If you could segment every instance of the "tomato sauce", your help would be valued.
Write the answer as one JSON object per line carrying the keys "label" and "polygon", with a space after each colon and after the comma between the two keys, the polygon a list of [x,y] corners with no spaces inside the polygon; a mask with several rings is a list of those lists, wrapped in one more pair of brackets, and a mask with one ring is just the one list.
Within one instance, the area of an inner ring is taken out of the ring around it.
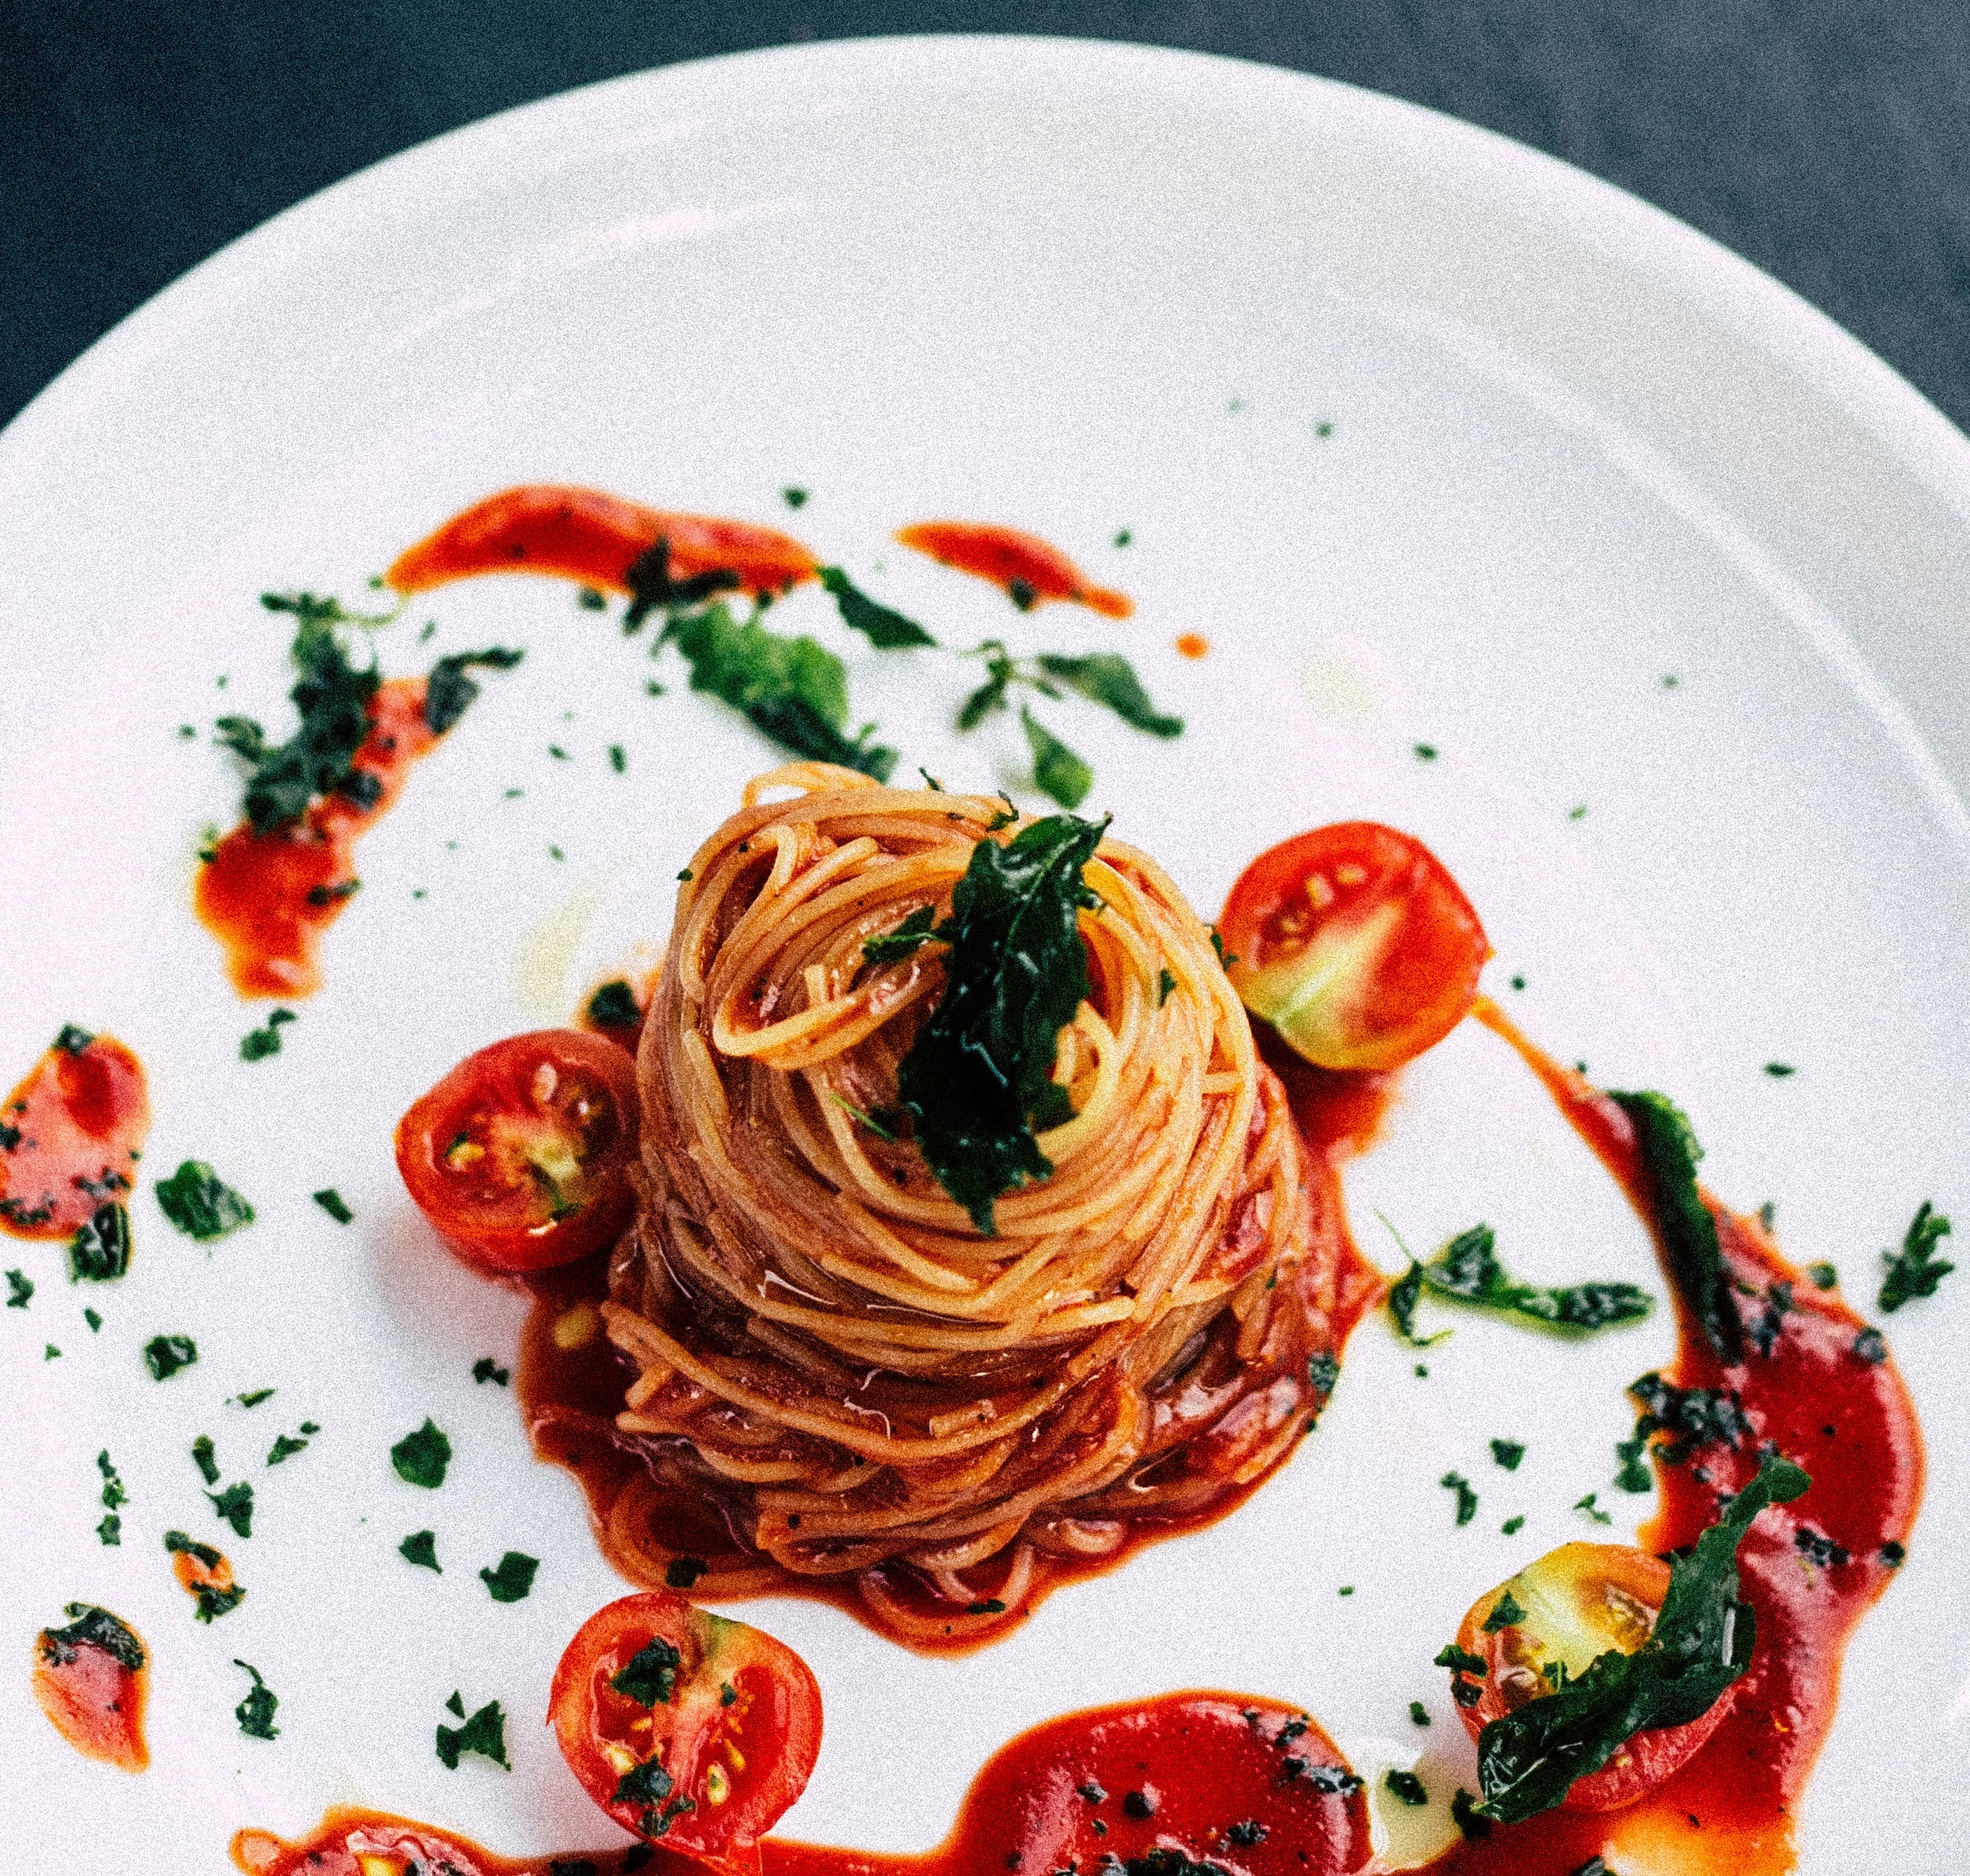
{"label": "tomato sauce", "polygon": [[355,842],[394,804],[415,763],[442,739],[425,721],[425,679],[392,679],[380,685],[369,704],[370,732],[351,760],[352,769],[374,778],[381,791],[367,808],[341,793],[320,797],[296,820],[260,833],[244,820],[219,841],[195,881],[194,904],[197,915],[224,948],[229,977],[242,996],[298,998],[320,988],[320,942],[361,884],[355,869]]}
{"label": "tomato sauce", "polygon": [[598,491],[577,487],[527,485],[498,493],[464,511],[400,556],[385,576],[391,587],[408,596],[462,578],[492,572],[528,572],[556,575],[620,594],[628,594],[630,570],[661,540],[668,545],[668,576],[675,582],[726,570],[739,575],[743,591],[773,598],[817,574],[819,563],[808,549],[788,535],[755,524],[658,510]]}
{"label": "tomato sauce", "polygon": [[56,1239],[72,1236],[106,1204],[115,1204],[131,1190],[151,1120],[144,1073],[135,1054],[115,1039],[66,1028],[0,1108],[0,1230],[23,1239]]}
{"label": "tomato sauce", "polygon": [[995,524],[946,520],[923,522],[906,527],[895,535],[899,542],[956,570],[973,574],[1001,587],[1023,611],[1047,600],[1078,602],[1107,617],[1119,619],[1132,615],[1135,603],[1122,593],[1092,584],[1062,551],[1035,535]]}
{"label": "tomato sauce", "polygon": [[80,1618],[66,1630],[43,1630],[37,1638],[31,1688],[38,1706],[66,1742],[84,1756],[128,1772],[143,1772],[150,1762],[143,1724],[149,1681],[148,1654],[133,1630],[105,1611],[72,1604],[68,1613]]}
{"label": "tomato sauce", "polygon": [[[1305,1715],[1276,1701],[1212,1693],[1186,1693],[1064,1716],[1029,1730],[995,1754],[976,1778],[945,1843],[924,1855],[880,1855],[769,1839],[761,1844],[763,1876],[980,1876],[1012,1869],[1034,1876],[1064,1868],[1093,1873],[1107,1855],[1124,1864],[1163,1851],[1208,1860],[1226,1876],[1337,1876],[1362,1867],[1370,1851],[1364,1791],[1330,1741]],[[240,1832],[232,1843],[233,1860],[249,1876],[400,1876],[402,1863],[441,1871],[448,1860],[461,1876],[528,1876],[586,1865],[594,1876],[643,1870],[655,1876],[702,1876],[705,1866],[651,1846],[519,1861],[493,1856],[443,1832],[378,1814],[335,1811],[310,1837],[290,1844],[260,1832]],[[363,1856],[395,1860],[365,1867]]]}

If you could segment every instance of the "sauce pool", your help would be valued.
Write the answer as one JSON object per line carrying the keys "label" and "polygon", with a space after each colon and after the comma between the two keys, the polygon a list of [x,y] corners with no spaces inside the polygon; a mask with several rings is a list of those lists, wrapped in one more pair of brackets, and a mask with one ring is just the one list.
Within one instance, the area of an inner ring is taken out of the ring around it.
{"label": "sauce pool", "polygon": [[1107,617],[1120,620],[1132,615],[1135,603],[1122,593],[1092,584],[1062,551],[1037,536],[997,524],[944,520],[914,524],[898,531],[898,541],[945,565],[998,584],[1023,612],[1044,601],[1067,601],[1081,604]]}
{"label": "sauce pool", "polygon": [[113,1038],[66,1028],[0,1107],[0,1230],[23,1239],[56,1239],[70,1236],[132,1190],[151,1118],[142,1064],[129,1049]]}

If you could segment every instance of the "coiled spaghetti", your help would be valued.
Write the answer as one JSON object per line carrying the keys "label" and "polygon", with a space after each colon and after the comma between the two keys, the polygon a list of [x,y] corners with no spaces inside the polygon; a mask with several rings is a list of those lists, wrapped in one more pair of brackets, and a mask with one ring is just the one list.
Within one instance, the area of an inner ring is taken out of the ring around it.
{"label": "coiled spaghetti", "polygon": [[1075,1117],[1038,1137],[1053,1175],[1001,1197],[990,1237],[936,1183],[895,1114],[897,1068],[942,990],[944,947],[934,942],[888,965],[869,963],[863,947],[927,906],[943,919],[976,845],[1008,821],[997,800],[881,786],[850,770],[800,763],[764,775],[692,859],[637,1062],[643,1119],[637,1223],[613,1261],[607,1329],[639,1370],[616,1426],[641,1450],[650,1484],[616,1502],[612,1548],[666,1573],[662,1502],[683,1493],[715,1506],[731,1542],[700,1586],[711,1595],[764,1588],[781,1573],[853,1578],[873,1620],[913,1640],[1019,1614],[1040,1561],[1110,1554],[1140,1521],[1186,1522],[1265,1473],[1305,1428],[1332,1383],[1334,1234],[1319,1229],[1298,1135],[1204,929],[1157,866],[1135,849],[1104,839],[1084,876],[1100,904],[1079,915],[1093,992],[1061,1035],[1054,1077],[1070,1091]]}

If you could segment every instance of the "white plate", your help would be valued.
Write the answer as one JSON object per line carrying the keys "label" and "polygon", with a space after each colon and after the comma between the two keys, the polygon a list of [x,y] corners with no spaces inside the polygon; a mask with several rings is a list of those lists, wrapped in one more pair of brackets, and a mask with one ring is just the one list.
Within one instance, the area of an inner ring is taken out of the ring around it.
{"label": "white plate", "polygon": [[[285,633],[255,602],[266,587],[356,592],[400,548],[480,494],[517,480],[579,480],[666,506],[786,522],[947,640],[1124,648],[1189,731],[1174,746],[1065,717],[1125,835],[1156,850],[1206,911],[1252,852],[1301,826],[1361,814],[1414,827],[1459,873],[1498,946],[1491,982],[1538,1038],[1615,1084],[1664,1086],[1696,1118],[1715,1188],[1743,1206],[1772,1197],[1791,1253],[1838,1262],[1858,1298],[1918,1200],[1969,1210],[1970,837],[1951,781],[1970,775],[1970,447],[1882,365],[1785,291],[1686,229],[1554,162],[1421,111],[1320,81],[1167,51],[948,39],[803,48],[655,72],[527,108],[396,158],[288,213],[193,273],[93,350],[0,438],[2,1076],[21,1072],[66,1019],[118,1034],[151,1071],[155,1168],[207,1158],[260,1207],[260,1222],[205,1254],[138,1196],[136,1261],[90,1337],[53,1246],[0,1245],[41,1286],[2,1323],[10,1675],[0,1675],[9,1867],[55,1870],[113,1844],[134,1867],[215,1870],[237,1825],[302,1832],[337,1800],[422,1815],[513,1853],[609,1839],[534,1720],[563,1642],[619,1585],[596,1554],[574,1482],[530,1459],[510,1395],[471,1381],[475,1356],[510,1355],[519,1308],[436,1251],[397,1188],[389,1130],[407,1102],[469,1048],[558,1014],[633,936],[663,937],[672,874],[769,751],[704,699],[642,695],[641,654],[546,582],[485,581],[438,593],[380,647],[389,668],[492,638],[528,646],[362,849],[364,891],[327,944],[329,982],[268,1063],[237,1058],[250,1022],[187,905],[199,830],[237,811],[227,758],[176,731],[231,707],[281,722]],[[1436,1709],[1421,1764],[1433,1790],[1470,1776],[1432,1655],[1472,1596],[1578,1526],[1565,1508],[1609,1477],[1627,1381],[1670,1350],[1665,1321],[1572,1351],[1466,1321],[1421,1382],[1380,1323],[1364,1327],[1321,1433],[1239,1515],[1055,1597],[1011,1640],[961,1662],[916,1659],[815,1605],[750,1606],[814,1663],[828,1703],[826,1746],[792,1834],[897,1849],[935,1841],[985,1754],[1019,1727],[1074,1705],[1210,1684],[1305,1701],[1365,1768],[1415,1744],[1407,1701]],[[1910,1562],[1850,1650],[1838,1723],[1804,1807],[1805,1870],[1938,1869],[1970,1835],[1961,1611],[1970,1589],[1969,1278],[1891,1325],[1930,1440],[1929,1496]],[[1417,1070],[1389,1142],[1350,1176],[1358,1234],[1386,1262],[1375,1208],[1422,1244],[1485,1216],[1528,1272],[1657,1278],[1640,1229],[1500,1047],[1463,1031]],[[127,1779],[61,1747],[27,1697],[31,1634],[78,1596],[122,1612],[154,1645],[153,1770]],[[884,544],[903,521],[945,513],[1008,520],[1055,538],[1140,603],[1123,626],[1055,607],[1022,622],[994,592]],[[800,616],[849,655],[857,702],[914,762],[970,782],[1020,785],[1019,752],[997,728],[961,742],[944,728],[965,674],[856,651],[807,598]],[[164,1569],[163,1529],[212,1525],[187,1448],[201,1431],[260,1492],[239,1612],[203,1629]],[[431,1736],[454,1687],[510,1713],[514,1769],[438,1765]],[[435,1498],[394,1478],[387,1448],[431,1413],[458,1454]],[[492,1606],[474,1574],[510,1546],[544,1560],[528,1602]],[[97,1546],[95,1454],[107,1446],[130,1489],[122,1548]],[[240,1737],[238,1656],[282,1698],[277,1743]],[[198,1367],[154,1384],[136,1351],[163,1329],[197,1337]],[[1480,1483],[1481,1517],[1457,1532],[1436,1479],[1454,1465]],[[324,1428],[308,1454],[269,1472],[261,1449],[303,1416]],[[436,1527],[443,1576],[408,1568],[394,1547]],[[1530,1444],[1518,1476],[1490,1465],[1491,1434]],[[307,1196],[334,1183],[358,1214],[340,1229]],[[277,1386],[250,1416],[226,1397]]]}

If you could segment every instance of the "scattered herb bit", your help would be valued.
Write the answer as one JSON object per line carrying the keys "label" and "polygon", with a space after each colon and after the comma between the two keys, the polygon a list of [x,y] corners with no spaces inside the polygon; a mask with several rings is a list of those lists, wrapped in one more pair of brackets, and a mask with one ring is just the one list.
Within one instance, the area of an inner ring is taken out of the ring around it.
{"label": "scattered herb bit", "polygon": [[471,1373],[475,1383],[482,1384],[489,1381],[503,1387],[510,1384],[510,1370],[498,1365],[492,1356],[481,1357],[475,1363]]}
{"label": "scattered herb bit", "polygon": [[1447,1329],[1428,1336],[1418,1336],[1414,1331],[1414,1314],[1425,1281],[1423,1267],[1412,1259],[1407,1273],[1391,1287],[1386,1300],[1389,1313],[1398,1335],[1411,1347],[1428,1348],[1448,1338],[1452,1331]]}
{"label": "scattered herb bit", "polygon": [[454,1693],[444,1704],[447,1710],[461,1718],[464,1717],[465,1712],[461,1692],[455,1689]]}
{"label": "scattered herb bit", "polygon": [[1089,700],[1109,708],[1132,727],[1163,739],[1180,735],[1184,726],[1183,718],[1157,711],[1128,659],[1118,654],[1103,652],[1077,656],[1041,654],[1036,661],[1044,675]]}
{"label": "scattered herb bit", "polygon": [[65,1604],[64,1613],[71,1619],[69,1627],[42,1631],[37,1640],[40,1653],[52,1665],[65,1666],[75,1661],[78,1649],[88,1645],[107,1653],[132,1673],[143,1667],[146,1655],[141,1642],[133,1631],[108,1610],[79,1603]]}
{"label": "scattered herb bit", "polygon": [[916,622],[870,598],[853,584],[844,570],[836,566],[817,569],[819,582],[834,599],[844,623],[863,634],[878,650],[936,645],[936,640]]}
{"label": "scattered herb bit", "polygon": [[201,1435],[193,1440],[191,1448],[192,1455],[207,1485],[216,1484],[220,1476],[220,1470],[216,1462],[214,1442],[209,1436]]}
{"label": "scattered herb bit", "polygon": [[234,1710],[242,1733],[248,1736],[270,1740],[277,1737],[281,1730],[272,1724],[273,1718],[279,1704],[278,1698],[267,1687],[258,1670],[249,1663],[235,1658],[233,1664],[250,1674],[254,1685]]}
{"label": "scattered herb bit", "polygon": [[1721,1256],[1715,1223],[1698,1190],[1695,1169],[1703,1154],[1686,1115],[1659,1092],[1610,1093],[1630,1122],[1672,1281],[1721,1360],[1734,1363],[1742,1353],[1742,1325]]}
{"label": "scattered herb bit", "polygon": [[1430,1715],[1421,1700],[1412,1700],[1409,1705],[1409,1716],[1413,1724],[1422,1727],[1428,1727],[1432,1723]]}
{"label": "scattered herb bit", "polygon": [[868,728],[851,742],[843,732],[848,714],[846,673],[839,659],[811,637],[786,637],[767,631],[755,618],[740,626],[722,602],[715,602],[698,612],[673,616],[665,631],[692,666],[691,689],[716,696],[744,714],[763,732],[796,755],[849,767],[886,781],[895,763],[895,751],[867,743]]}
{"label": "scattered herb bit", "polygon": [[586,1015],[590,1021],[603,1028],[634,1028],[641,1021],[641,1014],[632,988],[626,980],[617,978],[604,983],[593,993],[586,1007]]}
{"label": "scattered herb bit", "polygon": [[[187,1585],[196,1599],[195,1619],[206,1624],[237,1607],[246,1593],[243,1587],[234,1582],[221,1588],[216,1582],[196,1582]],[[181,1531],[170,1530],[164,1534],[164,1543],[167,1553],[189,1554],[203,1572],[215,1574],[224,1571],[229,1575],[229,1567],[221,1553],[212,1546],[193,1539]]]}
{"label": "scattered herb bit", "polygon": [[1573,1286],[1547,1288],[1519,1283],[1505,1272],[1495,1255],[1495,1232],[1482,1223],[1458,1235],[1430,1262],[1416,1268],[1421,1284],[1433,1295],[1559,1329],[1585,1334],[1648,1317],[1654,1303],[1647,1292],[1627,1282],[1596,1282]]}
{"label": "scattered herb bit", "polygon": [[613,1690],[648,1708],[672,1703],[675,1697],[676,1674],[683,1663],[680,1651],[660,1636],[653,1638],[610,1681]]}
{"label": "scattered herb bit", "polygon": [[1930,1202],[1925,1200],[1919,1207],[1906,1232],[1900,1251],[1882,1254],[1887,1270],[1879,1294],[1879,1307],[1885,1313],[1892,1313],[1910,1300],[1933,1295],[1942,1278],[1956,1268],[1951,1262],[1934,1261],[1934,1254],[1942,1239],[1951,1233],[1951,1224],[1947,1217],[1935,1212]]}
{"label": "scattered herb bit", "polygon": [[1832,1289],[1837,1286],[1838,1280],[1836,1268],[1831,1263],[1823,1261],[1813,1264],[1806,1267],[1806,1275],[1815,1287],[1823,1291]]}
{"label": "scattered herb bit", "polygon": [[1499,1821],[1516,1821],[1560,1804],[1575,1780],[1598,1771],[1636,1731],[1686,1724],[1705,1713],[1750,1663],[1755,1627],[1752,1610],[1738,1599],[1737,1548],[1753,1521],[1769,1504],[1797,1499],[1811,1483],[1799,1466],[1776,1455],[1764,1459],[1756,1475],[1686,1554],[1672,1556],[1670,1586],[1650,1639],[1634,1654],[1609,1650],[1556,1691],[1531,1700],[1485,1726],[1478,1745],[1485,1813]]}
{"label": "scattered herb bit", "polygon": [[127,1493],[117,1469],[111,1462],[106,1448],[99,1452],[96,1462],[104,1482],[100,1500],[106,1508],[113,1511],[128,1502]]}
{"label": "scattered herb bit", "polygon": [[736,1703],[738,1697],[736,1689],[729,1682],[722,1683],[720,1697],[721,1706],[729,1707]]}
{"label": "scattered herb bit", "polygon": [[436,1555],[434,1532],[426,1529],[408,1535],[398,1546],[399,1554],[411,1564],[442,1574],[442,1570]]}
{"label": "scattered herb bit", "polygon": [[223,1183],[209,1164],[188,1158],[168,1180],[158,1182],[155,1188],[158,1203],[169,1222],[183,1233],[202,1243],[221,1238],[253,1222],[254,1208],[243,1197]]}
{"label": "scattered herb bit", "polygon": [[1435,746],[1425,742],[1417,742],[1413,746],[1413,752],[1418,760],[1428,762],[1437,760],[1439,752]]}
{"label": "scattered herb bit", "polygon": [[1615,1451],[1620,1464],[1613,1483],[1620,1490],[1632,1493],[1645,1493],[1653,1488],[1654,1477],[1642,1457],[1647,1449],[1647,1435],[1640,1431],[1630,1440],[1615,1443]]}
{"label": "scattered herb bit", "polygon": [[1592,1522],[1601,1525],[1612,1525],[1612,1516],[1597,1506],[1598,1492],[1589,1492],[1572,1508],[1585,1514]]}
{"label": "scattered herb bit", "polygon": [[436,1489],[443,1484],[452,1455],[450,1444],[444,1434],[428,1416],[421,1427],[401,1438],[390,1451],[394,1470],[406,1483],[426,1489]]}
{"label": "scattered herb bit", "polygon": [[130,1230],[127,1212],[122,1204],[111,1200],[100,1205],[90,1218],[76,1232],[68,1247],[72,1281],[104,1282],[121,1278],[127,1271],[131,1248]]}
{"label": "scattered herb bit", "polygon": [[1441,1486],[1454,1492],[1456,1498],[1456,1522],[1460,1528],[1470,1523],[1474,1516],[1478,1504],[1478,1495],[1467,1479],[1459,1473],[1453,1472],[1446,1474],[1439,1481]]}
{"label": "scattered herb bit", "polygon": [[1891,1568],[1899,1568],[1905,1560],[1907,1553],[1905,1546],[1890,1539],[1881,1546],[1879,1554],[1881,1563]]}
{"label": "scattered herb bit", "polygon": [[1870,1327],[1863,1328],[1855,1335],[1852,1350],[1859,1359],[1870,1364],[1879,1364],[1886,1359],[1887,1351],[1884,1339],[1879,1331]]}
{"label": "scattered herb bit", "polygon": [[866,940],[863,947],[864,961],[874,966],[884,967],[910,955],[934,936],[935,908],[927,905],[910,913],[891,932]]}
{"label": "scattered herb bit", "polygon": [[79,1056],[95,1039],[94,1034],[72,1024],[64,1024],[56,1035],[52,1046],[72,1056]]}
{"label": "scattered herb bit", "polygon": [[1797,1072],[1795,1066],[1777,1061],[1769,1061],[1764,1064],[1764,1071],[1767,1076],[1776,1079],[1788,1077]]}
{"label": "scattered herb bit", "polygon": [[283,1462],[288,1458],[306,1449],[309,1444],[309,1439],[283,1434],[278,1436],[269,1451],[266,1462],[269,1466]]}
{"label": "scattered herb bit", "polygon": [[1512,1595],[1508,1586],[1482,1625],[1485,1633],[1495,1634],[1505,1628],[1523,1621],[1527,1613]]}
{"label": "scattered herb bit", "polygon": [[967,1605],[966,1612],[968,1616],[991,1615],[1004,1613],[1007,1605],[997,1597],[973,1601]]}
{"label": "scattered herb bit", "polygon": [[482,1567],[478,1573],[495,1603],[510,1603],[524,1599],[530,1592],[538,1566],[538,1560],[510,1550],[503,1554],[496,1568]]}
{"label": "scattered herb bit", "polygon": [[1793,1530],[1794,1548],[1809,1562],[1823,1569],[1845,1564],[1851,1560],[1850,1553],[1828,1535],[1807,1525],[1800,1525]]}
{"label": "scattered herb bit", "polygon": [[577,604],[582,609],[596,612],[605,612],[609,603],[607,596],[602,591],[594,587],[584,586],[579,589],[577,594]]}
{"label": "scattered herb bit", "polygon": [[242,1060],[251,1063],[280,1053],[283,1042],[279,1032],[281,1025],[297,1021],[294,1012],[278,1006],[270,1012],[265,1025],[251,1031],[242,1038],[238,1049]]}
{"label": "scattered herb bit", "polygon": [[1524,1514],[1513,1515],[1505,1521],[1501,1527],[1502,1533],[1509,1536],[1515,1535],[1522,1529],[1527,1521]]}
{"label": "scattered herb bit", "polygon": [[619,774],[625,774],[627,767],[627,753],[623,745],[612,743],[609,747],[609,758],[613,771]]}
{"label": "scattered herb bit", "polygon": [[810,498],[810,491],[803,487],[790,486],[782,488],[782,498],[790,509],[797,510],[803,506]]}
{"label": "scattered herb bit", "polygon": [[1132,542],[1132,531],[1125,527],[1117,531],[1113,539],[1113,545],[1118,548],[1128,547]]}
{"label": "scattered herb bit", "polygon": [[704,1560],[693,1557],[680,1556],[673,1558],[666,1567],[665,1582],[668,1587],[681,1591],[688,1591],[708,1569],[708,1564]]}
{"label": "scattered herb bit", "polygon": [[1428,1803],[1428,1793],[1421,1779],[1415,1773],[1391,1768],[1387,1774],[1384,1783],[1390,1793],[1406,1806],[1421,1807]]}
{"label": "scattered herb bit", "polygon": [[1033,759],[1035,786],[1054,800],[1070,810],[1079,806],[1092,787],[1094,775],[1089,764],[1022,707],[1021,725]]}
{"label": "scattered herb bit", "polygon": [[433,667],[428,680],[424,711],[426,725],[433,734],[443,735],[454,726],[479,693],[480,686],[465,673],[472,668],[509,670],[521,661],[524,654],[521,650],[496,647],[475,652],[452,654],[440,658]]}
{"label": "scattered herb bit", "polygon": [[1067,1120],[1073,1112],[1068,1091],[1052,1080],[1059,1033],[1091,989],[1077,914],[1094,901],[1082,876],[1107,826],[1059,815],[1035,821],[1005,844],[981,839],[953,894],[951,916],[934,934],[950,946],[945,990],[899,1069],[898,1091],[926,1164],[985,1235],[994,1234],[993,1204],[998,1195],[1052,1172],[1034,1135]]}
{"label": "scattered herb bit", "polygon": [[183,1368],[194,1364],[199,1359],[195,1342],[187,1336],[160,1335],[145,1345],[143,1352],[144,1361],[154,1379],[161,1381]]}
{"label": "scattered herb bit", "polygon": [[35,1285],[18,1268],[5,1271],[9,1294],[4,1306],[25,1310],[34,1292]]}
{"label": "scattered herb bit", "polygon": [[99,1333],[104,1318],[92,1307],[85,1306],[83,1313],[84,1318],[92,1334]]}
{"label": "scattered herb bit", "polygon": [[354,1214],[336,1189],[331,1187],[316,1191],[312,1194],[314,1200],[338,1224],[347,1225],[353,1221]]}
{"label": "scattered herb bit", "polygon": [[62,1351],[56,1345],[48,1343],[44,1345],[44,1361],[61,1357]]}
{"label": "scattered herb bit", "polygon": [[236,1397],[237,1403],[243,1408],[250,1409],[273,1397],[277,1391],[274,1388],[268,1388],[244,1393]]}
{"label": "scattered herb bit", "polygon": [[1161,1008],[1166,1002],[1170,992],[1176,987],[1177,980],[1167,968],[1163,968],[1159,974],[1157,995],[1157,1008]]}
{"label": "scattered herb bit", "polygon": [[1636,1437],[1645,1439],[1660,1432],[1674,1436],[1654,1448],[1666,1463],[1680,1465],[1696,1448],[1719,1443],[1735,1450],[1751,1435],[1751,1426],[1742,1412],[1741,1398],[1735,1391],[1678,1388],[1651,1370],[1632,1384],[1627,1390],[1644,1408],[1636,1423]]}
{"label": "scattered herb bit", "polygon": [[1577,822],[1584,818],[1588,811],[1587,804],[1579,804],[1569,810],[1567,818],[1571,821]]}
{"label": "scattered herb bit", "polygon": [[1490,1443],[1490,1448],[1495,1463],[1509,1472],[1515,1472],[1522,1461],[1527,1449],[1523,1444],[1493,1437]]}
{"label": "scattered herb bit", "polygon": [[447,1769],[457,1769],[461,1755],[470,1751],[487,1758],[510,1771],[510,1768],[505,1744],[505,1715],[496,1699],[480,1708],[461,1726],[455,1728],[440,1723],[436,1731],[436,1755]]}
{"label": "scattered herb bit", "polygon": [[229,1524],[240,1538],[250,1538],[253,1508],[253,1490],[251,1483],[244,1482],[229,1486],[217,1494],[207,1493],[217,1517]]}

